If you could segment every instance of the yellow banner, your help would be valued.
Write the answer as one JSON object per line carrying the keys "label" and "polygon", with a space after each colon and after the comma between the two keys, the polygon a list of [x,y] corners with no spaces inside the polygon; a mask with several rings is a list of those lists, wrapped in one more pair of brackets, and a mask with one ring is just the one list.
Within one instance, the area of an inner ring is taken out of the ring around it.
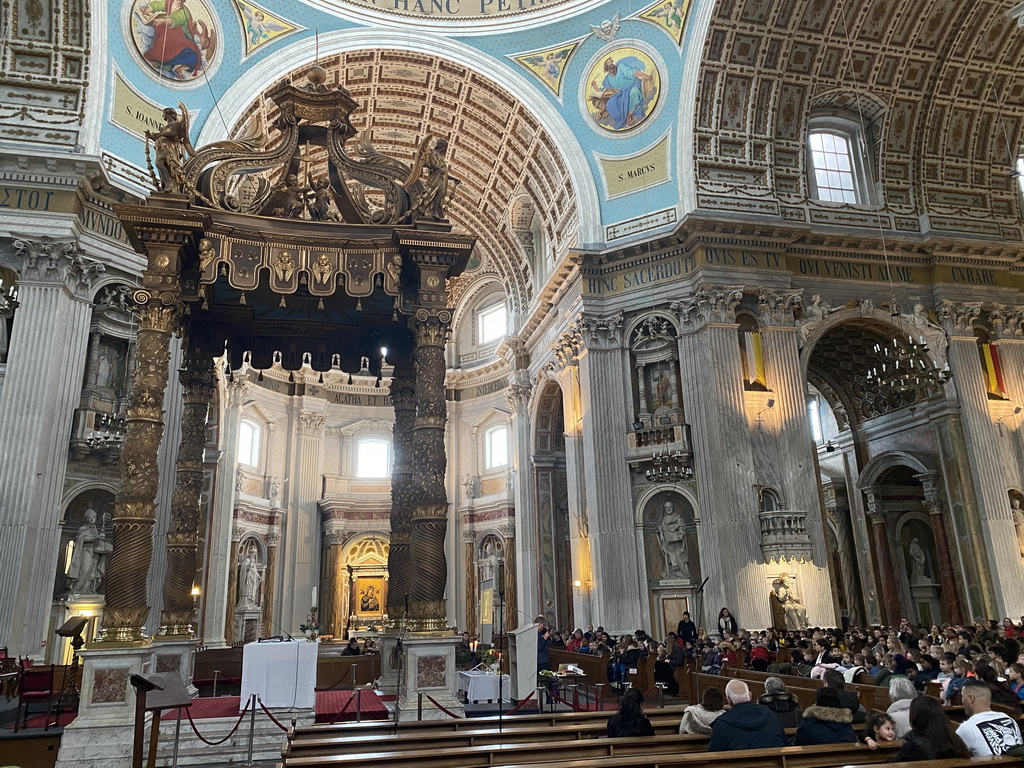
{"label": "yellow banner", "polygon": [[73,213],[77,208],[77,197],[74,191],[66,190],[49,190],[36,187],[30,188],[3,184],[0,188],[0,209],[10,209],[26,211]]}
{"label": "yellow banner", "polygon": [[154,103],[137,92],[119,71],[115,71],[114,96],[111,108],[111,122],[143,140],[146,130],[159,131],[164,125],[162,114],[164,107]]}

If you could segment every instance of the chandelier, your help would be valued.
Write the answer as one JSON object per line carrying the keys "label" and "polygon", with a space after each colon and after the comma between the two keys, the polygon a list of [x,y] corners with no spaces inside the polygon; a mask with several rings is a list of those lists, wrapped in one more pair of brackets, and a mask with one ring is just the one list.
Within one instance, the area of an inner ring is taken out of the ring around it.
{"label": "chandelier", "polygon": [[123,441],[126,428],[126,416],[120,413],[115,414],[98,414],[96,417],[94,431],[86,440],[89,447],[96,449],[119,449]]}
{"label": "chandelier", "polygon": [[693,469],[690,465],[690,453],[680,450],[671,450],[667,449],[654,453],[651,459],[653,466],[647,469],[644,474],[647,482],[666,483],[673,483],[693,479]]}
{"label": "chandelier", "polygon": [[876,343],[873,349],[876,358],[880,358],[881,362],[868,370],[866,378],[869,385],[894,395],[903,395],[910,394],[919,397],[927,397],[947,383],[952,376],[947,365],[941,369],[933,364],[929,356],[929,348],[922,337],[916,341],[911,337],[901,340],[894,336],[890,342]]}

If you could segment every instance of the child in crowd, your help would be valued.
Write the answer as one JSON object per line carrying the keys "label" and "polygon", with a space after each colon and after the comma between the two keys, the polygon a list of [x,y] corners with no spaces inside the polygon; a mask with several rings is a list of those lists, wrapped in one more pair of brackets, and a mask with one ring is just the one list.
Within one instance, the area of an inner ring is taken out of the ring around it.
{"label": "child in crowd", "polygon": [[1006,674],[1011,688],[1019,699],[1024,700],[1024,665],[1017,663],[1013,663],[1007,669]]}
{"label": "child in crowd", "polygon": [[885,712],[875,711],[867,719],[863,735],[865,745],[872,749],[877,749],[880,743],[893,742],[896,738],[895,723],[892,717]]}

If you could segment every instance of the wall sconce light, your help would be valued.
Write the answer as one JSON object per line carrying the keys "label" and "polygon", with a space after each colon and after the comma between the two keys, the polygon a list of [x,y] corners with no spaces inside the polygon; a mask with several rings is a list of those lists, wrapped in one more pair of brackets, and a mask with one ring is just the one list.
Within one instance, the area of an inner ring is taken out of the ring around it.
{"label": "wall sconce light", "polygon": [[574,581],[574,587],[578,589],[582,588],[582,583],[584,583],[580,580],[578,579]]}
{"label": "wall sconce light", "polygon": [[833,440],[829,440],[825,445],[825,451],[829,453],[835,452],[838,449]]}
{"label": "wall sconce light", "polygon": [[197,586],[193,586],[190,593],[193,598],[198,598],[200,594],[200,588]]}
{"label": "wall sconce light", "polygon": [[756,420],[758,422],[763,422],[763,414],[774,407],[776,402],[774,398],[769,398],[766,403],[766,407],[759,412],[758,412]]}
{"label": "wall sconce light", "polygon": [[634,431],[639,431],[644,428],[643,422],[638,419],[632,423]]}
{"label": "wall sconce light", "polygon": [[996,422],[997,425],[1001,425],[1004,420],[1012,416],[1020,414],[1024,407],[1018,405],[1014,407],[1013,411],[1009,414],[1003,416],[999,418]]}

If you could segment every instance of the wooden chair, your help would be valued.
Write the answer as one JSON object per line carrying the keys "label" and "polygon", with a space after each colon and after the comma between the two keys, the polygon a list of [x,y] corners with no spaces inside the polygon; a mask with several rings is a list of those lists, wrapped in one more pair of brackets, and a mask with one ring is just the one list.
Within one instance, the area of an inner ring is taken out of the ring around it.
{"label": "wooden chair", "polygon": [[48,730],[50,724],[49,717],[52,707],[54,692],[54,670],[53,666],[41,668],[22,668],[19,683],[19,697],[18,708],[14,730],[18,731],[18,722],[24,717],[23,727],[27,727],[29,706],[45,701],[47,715],[44,730]]}

